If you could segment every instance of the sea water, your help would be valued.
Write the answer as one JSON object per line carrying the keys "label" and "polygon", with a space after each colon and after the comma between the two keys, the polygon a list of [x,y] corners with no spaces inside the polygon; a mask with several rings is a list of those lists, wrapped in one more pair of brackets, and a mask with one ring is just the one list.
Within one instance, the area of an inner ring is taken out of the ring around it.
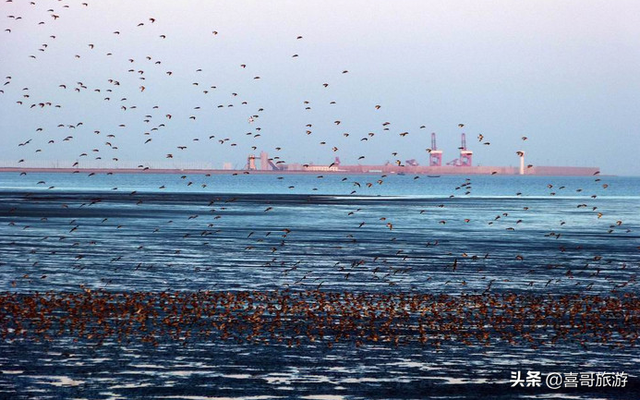
{"label": "sea water", "polygon": [[[636,278],[640,265],[640,177],[592,177],[353,175],[256,175],[239,173],[235,175],[112,174],[0,173],[0,291],[17,294],[49,291],[76,292],[89,288],[118,292],[137,291],[188,291],[305,290],[466,294],[505,293],[620,295],[638,292]],[[108,341],[99,347],[62,337],[51,342],[13,341],[0,343],[0,396],[32,398],[325,398],[329,399],[448,398],[524,398],[549,396],[550,392],[511,389],[508,381],[512,370],[575,371],[584,370],[637,373],[637,349],[600,346],[586,349],[573,342],[535,349],[498,343],[489,348],[448,345],[438,350],[418,345],[399,346],[338,344],[332,350],[314,343],[298,347],[249,345],[230,342],[195,342],[186,347],[168,340],[155,349],[136,342],[125,345]],[[593,398],[594,392],[564,390],[553,395],[569,398]],[[628,398],[629,391],[612,389],[602,392],[602,398]]]}

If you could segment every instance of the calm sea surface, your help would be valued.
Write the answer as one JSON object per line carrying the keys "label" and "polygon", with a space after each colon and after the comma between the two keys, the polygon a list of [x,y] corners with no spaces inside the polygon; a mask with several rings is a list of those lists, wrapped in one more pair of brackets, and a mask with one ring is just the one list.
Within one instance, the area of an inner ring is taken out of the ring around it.
{"label": "calm sea surface", "polygon": [[[112,292],[318,290],[330,292],[405,293],[461,295],[514,293],[556,296],[578,294],[620,297],[638,292],[637,275],[640,269],[640,178],[595,176],[591,177],[415,176],[231,175],[78,174],[2,173],[0,177],[0,291],[5,293],[80,292],[87,288]],[[449,344],[437,349],[428,346],[338,343],[331,349],[313,342],[291,347],[279,343],[269,346],[223,341],[192,341],[188,346],[166,339],[156,347],[133,341],[127,344],[106,341],[100,345],[64,335],[41,343],[28,338],[0,341],[0,398],[68,398],[249,399],[294,398],[320,399],[507,398],[637,398],[640,353],[636,347],[604,343],[586,347],[568,340],[536,348],[497,342],[488,347]],[[529,370],[548,372],[626,372],[630,376],[627,388],[510,388],[510,372]]]}

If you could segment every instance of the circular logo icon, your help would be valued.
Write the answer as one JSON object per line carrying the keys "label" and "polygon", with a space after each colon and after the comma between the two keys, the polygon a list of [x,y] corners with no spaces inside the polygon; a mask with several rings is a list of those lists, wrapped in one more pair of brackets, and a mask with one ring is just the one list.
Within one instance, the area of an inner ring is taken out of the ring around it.
{"label": "circular logo icon", "polygon": [[561,374],[561,373],[556,372],[552,372],[546,375],[546,384],[549,388],[554,390],[558,389],[562,386],[563,378]]}

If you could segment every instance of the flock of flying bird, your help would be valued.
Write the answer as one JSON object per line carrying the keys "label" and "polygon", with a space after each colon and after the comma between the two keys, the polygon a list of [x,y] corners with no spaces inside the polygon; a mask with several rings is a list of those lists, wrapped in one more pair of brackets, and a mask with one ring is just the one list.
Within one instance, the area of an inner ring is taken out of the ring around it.
{"label": "flock of flying bird", "polygon": [[[35,327],[34,332],[45,333],[53,330],[82,332],[81,336],[91,329],[103,338],[114,332],[128,334],[139,329],[145,331],[149,321],[149,341],[154,342],[155,331],[160,336],[170,333],[183,338],[188,326],[195,326],[207,336],[213,326],[223,337],[244,337],[249,341],[257,340],[266,332],[274,332],[283,324],[307,324],[299,330],[312,340],[322,337],[324,332],[335,339],[352,336],[361,340],[398,342],[413,336],[427,342],[427,333],[446,326],[452,336],[467,335],[482,341],[490,335],[481,326],[493,326],[495,331],[507,326],[516,326],[511,331],[505,328],[500,333],[509,340],[516,336],[528,338],[534,328],[523,323],[513,325],[513,314],[508,319],[502,314],[478,315],[478,307],[487,313],[487,304],[496,305],[495,309],[505,309],[505,299],[488,294],[490,283],[482,297],[467,298],[464,306],[457,307],[453,298],[422,298],[404,299],[399,295],[374,300],[354,297],[350,294],[324,295],[320,291],[302,292],[303,302],[293,304],[289,293],[220,294],[212,293],[185,294],[164,292],[156,296],[144,293],[119,295],[103,292],[93,295],[89,289],[80,294],[52,294],[23,297],[8,294],[0,297],[1,309],[5,309],[0,328],[3,336],[21,332],[24,324]],[[145,96],[157,96],[180,72],[165,68],[165,62],[151,55],[141,57],[120,54],[116,51],[102,48],[96,43],[89,41],[72,56],[80,63],[86,58],[97,59],[91,54],[98,51],[105,60],[116,59],[127,62],[127,71],[119,71],[96,86],[87,82],[56,82],[56,89],[65,95],[60,98],[39,98],[38,88],[16,87],[15,75],[7,75],[0,96],[12,99],[16,107],[33,109],[33,122],[43,124],[34,128],[34,136],[16,144],[21,154],[46,154],[49,147],[75,141],[81,137],[83,142],[98,140],[102,144],[89,147],[72,157],[78,160],[67,167],[94,177],[97,172],[84,172],[85,160],[105,161],[117,166],[120,162],[119,143],[129,143],[135,137],[142,151],[156,143],[165,144],[167,136],[186,134],[180,131],[185,122],[192,123],[196,132],[203,115],[218,109],[249,108],[250,96],[241,95],[239,90],[230,92],[231,103],[194,105],[190,111],[166,109],[159,104],[138,107],[135,101],[150,102]],[[239,113],[251,129],[239,138],[223,135],[208,135],[191,138],[191,142],[168,148],[161,147],[163,158],[171,160],[185,157],[189,149],[202,147],[204,142],[222,146],[237,147],[249,142],[248,151],[256,151],[264,133],[259,123],[266,113],[264,107],[256,107],[255,111]],[[122,112],[126,121],[103,127],[87,128],[92,123],[80,121],[51,123],[49,109],[63,109],[72,94],[76,94],[92,104],[98,97],[105,113]],[[613,306],[600,298],[588,298],[582,305],[589,308],[589,327],[602,342],[610,336],[602,331],[600,316],[610,314]],[[563,298],[558,300],[547,300],[548,314],[540,314],[545,307],[533,308],[528,303],[510,312],[522,318],[533,309],[541,321],[563,317],[554,305],[578,300]],[[352,194],[383,184],[387,176],[383,175],[362,181],[353,181],[351,177],[343,177]],[[196,96],[211,96],[220,88],[195,77],[184,91]],[[47,26],[64,23],[67,4],[46,9],[49,19],[36,24]],[[54,28],[46,41],[29,58],[37,62],[56,47],[54,43],[60,39]],[[5,35],[13,35],[25,29],[23,15],[9,14],[10,26],[5,29]],[[339,132],[339,139],[370,143],[380,136],[374,131],[361,136],[348,132]],[[493,219],[485,222],[490,225],[508,220],[507,230],[515,230],[524,220],[510,220],[507,212],[499,212]],[[215,218],[221,217],[223,211],[233,206],[233,198],[208,203]],[[454,273],[462,260],[486,259],[491,256],[462,254],[452,254],[451,269]],[[471,196],[472,179],[465,179],[449,197]],[[150,16],[130,28],[142,30],[161,25],[162,21]],[[409,269],[390,267],[383,280],[393,287],[393,275],[409,273]],[[576,208],[592,210],[596,219],[607,218],[606,214],[596,206],[581,202]],[[548,183],[550,197],[571,190],[581,193],[583,188],[572,189]],[[338,155],[343,144],[325,139],[318,144]],[[380,228],[393,232],[399,225],[385,216],[379,216]],[[70,219],[68,232],[61,233],[61,238],[72,237],[81,227],[76,219]],[[628,317],[637,325],[638,300],[629,301]],[[339,267],[346,280],[358,266],[370,262],[365,259],[353,262],[350,269]],[[480,324],[463,334],[461,320],[471,317]],[[183,174],[184,185],[207,187],[209,181],[196,182],[194,178]],[[111,33],[118,40],[126,40],[131,30],[119,29]],[[637,338],[637,332],[627,332],[621,327],[619,333],[632,344]],[[615,219],[609,225],[608,234],[623,228],[623,220]],[[309,122],[301,130],[300,135],[314,136],[315,125]],[[416,320],[403,312],[405,304],[424,318]],[[349,211],[344,222],[350,225],[361,209]],[[283,246],[291,230],[286,228],[277,232]],[[209,29],[210,40],[219,40],[225,33]],[[391,121],[382,121],[379,128],[383,132],[391,132]],[[253,70],[253,66],[241,62],[237,67],[241,73]],[[162,32],[155,37],[159,47],[169,37]],[[50,320],[53,309],[65,311],[56,321]],[[303,100],[301,106],[304,112],[312,111],[311,101]],[[554,326],[558,337],[566,336],[566,327]],[[259,81],[263,77],[254,73],[245,76],[247,81]],[[256,238],[256,243],[245,247],[244,251],[254,250],[264,238]],[[345,120],[333,117],[330,126],[339,127]],[[79,207],[97,205],[103,200],[95,197],[89,204],[83,203]],[[320,90],[328,89],[332,84],[320,81],[316,84]],[[54,185],[39,179],[36,185],[55,189]],[[604,191],[609,186],[597,176],[594,179]],[[296,46],[291,59],[301,58],[300,46]],[[26,156],[16,161],[20,165],[26,165],[32,160]],[[352,227],[355,231],[367,223],[358,219]],[[439,319],[437,307],[444,306],[446,317]],[[409,131],[397,132],[398,141],[410,135]],[[203,229],[205,238],[212,233],[212,223]],[[267,216],[276,206],[266,204],[263,211]],[[491,145],[480,133],[476,139],[484,145]],[[380,112],[382,105],[372,103],[371,112]],[[295,264],[282,272],[285,277],[297,268]],[[204,72],[202,68],[193,68],[192,75],[196,77]],[[30,228],[10,221],[10,226],[24,230]],[[132,192],[136,206],[145,201]],[[396,164],[402,165],[397,151],[392,151]],[[593,262],[608,262],[599,255],[594,255]],[[276,155],[272,160],[278,165],[286,161]],[[547,236],[561,238],[562,232],[550,232]],[[223,311],[209,309],[219,301]],[[149,165],[139,164],[139,170],[153,170]],[[302,35],[291,38],[292,42],[305,41]],[[371,271],[375,279],[379,279],[380,268]],[[278,339],[296,343],[295,336],[286,340],[282,334]],[[254,312],[249,314],[238,313],[248,307]],[[195,225],[198,213],[188,217]],[[19,209],[13,208],[7,214],[10,218]],[[513,254],[516,260],[525,260],[521,254]],[[358,323],[366,316],[368,327]],[[303,282],[304,278],[293,282],[292,288]],[[30,3],[33,8],[41,7],[38,1]],[[634,274],[626,284],[636,283]],[[338,101],[330,100],[328,106],[336,106]],[[447,219],[440,219],[437,224],[446,225]],[[89,3],[79,3],[79,7],[90,7]],[[281,145],[274,148],[277,153],[284,149]],[[26,167],[22,175],[30,179]],[[463,219],[466,224],[472,221],[471,217]],[[219,319],[204,318],[216,314]],[[345,68],[339,75],[350,74]],[[426,246],[439,246],[437,241]],[[273,301],[282,303],[275,308]],[[334,319],[335,314],[346,318]],[[118,229],[127,227],[118,223]],[[48,113],[46,117],[35,113]],[[559,221],[560,228],[566,221]],[[571,328],[580,329],[574,323]],[[427,128],[422,124],[419,131]]]}
{"label": "flock of flying bird", "polygon": [[[110,71],[111,77],[106,78],[98,85],[84,81],[68,82],[57,82],[57,90],[62,91],[72,91],[81,97],[80,104],[76,99],[72,100],[71,107],[84,106],[98,98],[104,102],[99,108],[104,114],[118,109],[127,115],[122,118],[131,123],[120,122],[109,126],[96,126],[89,129],[83,121],[62,121],[52,124],[35,127],[37,145],[33,137],[19,143],[20,147],[30,148],[37,146],[34,152],[40,156],[48,152],[48,147],[78,140],[81,135],[83,141],[89,141],[90,130],[97,136],[90,140],[102,143],[72,156],[76,161],[64,167],[82,168],[96,161],[104,162],[117,168],[121,162],[119,141],[125,136],[128,143],[137,131],[141,136],[139,143],[146,145],[161,141],[163,148],[167,136],[177,135],[176,130],[202,131],[202,125],[184,125],[185,120],[195,122],[218,109],[228,109],[239,106],[245,108],[249,106],[249,96],[242,96],[239,89],[230,92],[231,103],[210,104],[212,100],[203,97],[204,103],[194,104],[189,113],[182,106],[174,112],[159,104],[149,105],[151,98],[158,101],[158,94],[170,87],[177,78],[173,70],[164,68],[163,61],[149,55],[120,55],[115,51],[105,51],[92,42],[88,42],[83,50],[78,48],[73,56],[79,63],[86,58],[91,58],[91,63],[112,63],[127,62],[126,75],[120,76],[121,72]],[[17,87],[14,75],[7,75],[0,93],[15,96],[15,104],[44,112],[50,108],[59,109],[67,107],[52,98],[34,99],[42,94],[32,92],[41,88]],[[191,142],[164,149],[165,159],[188,158],[187,150],[202,146],[202,142],[212,142],[224,146],[237,147],[247,143],[243,138],[223,135],[205,135],[192,138]],[[331,150],[330,154],[339,155],[341,143],[354,147],[345,138],[353,138],[361,142],[370,142],[384,133],[392,132],[391,122],[382,119],[378,128],[380,132],[369,131],[365,134],[341,131],[331,144],[326,137],[316,143]],[[194,99],[198,95],[211,96],[220,89],[218,85],[202,82],[207,76],[204,68],[194,68],[189,72],[183,71],[181,83],[192,77],[189,87],[180,89]],[[258,107],[251,111],[241,111],[253,129],[243,134],[255,140],[247,148],[247,153],[264,148],[257,139],[263,137],[264,132],[258,124],[265,111],[265,107]],[[56,47],[54,42],[62,39],[56,34],[50,34],[37,50],[43,55],[30,54],[29,57],[37,62]],[[62,10],[46,9],[53,21],[39,21],[36,25],[46,25],[64,22],[65,12],[71,6],[63,5]],[[23,31],[26,22],[21,15],[9,14],[8,18],[14,22],[15,28],[7,28],[5,32],[11,34]],[[150,26],[161,24],[153,16],[135,25],[137,29],[144,30]],[[314,123],[310,122],[299,130],[302,135],[311,136],[315,129]],[[118,37],[113,46],[117,48],[120,40],[126,41],[124,30],[116,30],[111,33]],[[311,100],[302,100],[304,112],[312,110]],[[389,153],[395,158],[394,163],[402,166],[398,150]],[[167,34],[160,34],[155,38],[160,48]],[[281,157],[277,155],[271,159],[276,165],[286,163]],[[411,132],[400,129],[397,133],[399,138],[406,138]],[[338,127],[345,122],[341,117],[328,124]],[[210,30],[211,40],[218,40],[218,30]],[[261,80],[261,75],[247,75],[245,80]],[[318,81],[317,87],[328,88],[334,84]],[[250,65],[241,62],[238,66],[241,70],[252,69]],[[28,163],[38,159],[20,158],[18,164]],[[50,117],[40,117],[36,114],[33,121],[48,121]],[[74,134],[59,135],[60,129],[72,130]],[[371,104],[371,110],[379,110],[383,107],[375,102]],[[285,149],[281,143],[272,149],[279,153]],[[480,133],[477,139],[485,145],[490,145]],[[321,122],[319,129],[325,134],[329,130]],[[139,37],[140,33],[127,31],[126,35]],[[45,139],[43,135],[53,130],[53,136]],[[139,164],[140,169],[150,169],[149,165]],[[338,104],[334,99],[327,102],[331,106]],[[295,41],[303,41],[303,36],[297,35]],[[301,57],[298,52],[291,56],[295,59]],[[344,69],[339,74],[348,74],[350,70]],[[372,119],[381,119],[379,115],[372,114]],[[67,94],[63,93],[62,98],[73,99]],[[365,159],[365,155],[357,157],[358,162]],[[31,2],[34,8],[39,7],[39,3]],[[142,101],[143,105],[138,106],[134,100]],[[421,125],[418,130],[425,130],[427,125]],[[146,98],[141,94],[153,92]],[[89,3],[81,3],[83,7],[88,7]],[[145,39],[154,40],[148,34]],[[180,125],[173,125],[179,120]]]}

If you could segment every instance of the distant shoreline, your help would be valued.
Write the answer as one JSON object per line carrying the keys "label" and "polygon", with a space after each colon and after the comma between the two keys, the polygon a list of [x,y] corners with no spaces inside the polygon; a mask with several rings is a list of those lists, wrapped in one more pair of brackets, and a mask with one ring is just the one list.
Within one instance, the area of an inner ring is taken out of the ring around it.
{"label": "distant shoreline", "polygon": [[400,175],[404,174],[425,175],[435,178],[441,175],[498,175],[519,176],[589,176],[598,175],[600,170],[596,167],[550,167],[546,166],[534,167],[522,175],[518,174],[514,167],[498,167],[484,166],[462,167],[405,167],[369,166],[363,165],[361,166],[345,166],[344,168],[327,170],[321,169],[279,170],[234,170],[212,169],[197,169],[187,168],[183,169],[151,168],[82,168],[0,167],[0,172],[13,173],[61,173],[128,174],[180,174],[203,175],[238,175],[243,174],[266,175],[315,175],[319,174],[334,175],[372,175],[389,174]]}

